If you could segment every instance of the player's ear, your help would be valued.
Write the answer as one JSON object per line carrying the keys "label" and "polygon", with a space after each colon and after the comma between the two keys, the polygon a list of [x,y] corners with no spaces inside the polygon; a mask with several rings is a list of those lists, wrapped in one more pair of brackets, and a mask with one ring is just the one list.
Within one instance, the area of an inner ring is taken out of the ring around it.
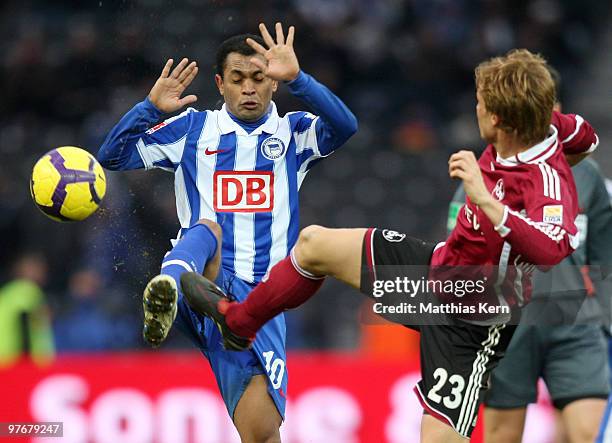
{"label": "player's ear", "polygon": [[278,87],[278,81],[274,80],[272,82],[272,91],[275,92],[277,91]]}
{"label": "player's ear", "polygon": [[219,74],[215,74],[215,82],[221,95],[223,96],[224,94],[224,86],[223,79]]}
{"label": "player's ear", "polygon": [[501,120],[499,116],[497,114],[491,113],[490,116],[490,121],[493,127],[495,128],[500,124]]}

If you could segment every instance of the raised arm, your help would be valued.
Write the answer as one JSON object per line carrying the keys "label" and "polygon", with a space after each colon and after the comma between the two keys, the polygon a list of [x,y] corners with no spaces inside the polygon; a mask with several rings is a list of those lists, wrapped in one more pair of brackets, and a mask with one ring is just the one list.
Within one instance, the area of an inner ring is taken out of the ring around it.
{"label": "raised arm", "polygon": [[463,150],[451,155],[449,162],[449,176],[462,179],[466,194],[484,213],[494,225],[496,230],[525,261],[537,265],[543,270],[555,265],[573,252],[579,242],[573,218],[571,218],[573,203],[567,180],[561,173],[555,175],[558,181],[558,190],[552,197],[544,190],[543,177],[546,173],[542,168],[548,168],[546,164],[539,164],[540,170],[533,173],[531,181],[521,190],[525,198],[525,214],[513,210],[493,197],[484,184],[480,168],[473,152]]}
{"label": "raised arm", "polygon": [[180,98],[184,91],[194,79],[198,70],[195,62],[190,63],[184,58],[171,73],[173,60],[169,59],[160,76],[146,99],[132,108],[108,134],[97,155],[99,162],[106,168],[112,170],[125,170],[158,167],[172,170],[180,160],[181,143],[189,129],[191,121],[190,114],[195,110],[191,108],[179,115],[159,123],[164,113],[174,112],[197,100],[197,96],[191,95]]}
{"label": "raised arm", "polygon": [[597,149],[599,142],[599,138],[590,124],[579,115],[575,114],[565,114],[555,111],[552,116],[552,124],[556,127],[559,132],[559,137],[562,142],[562,147],[568,163],[572,166],[578,163],[588,156]]}
{"label": "raised arm", "polygon": [[328,155],[347,141],[357,131],[357,119],[344,103],[326,87],[301,70],[293,46],[295,27],[289,26],[286,41],[281,23],[276,23],[276,42],[272,37],[263,23],[259,25],[260,32],[268,48],[267,49],[251,39],[247,39],[247,43],[259,54],[263,56],[267,63],[262,62],[258,57],[252,57],[251,62],[258,66],[266,75],[275,80],[287,82],[288,87],[292,94],[300,98],[309,105],[318,117],[312,118],[308,117],[297,125],[298,129],[308,130],[313,124],[316,131],[317,153],[318,157]]}

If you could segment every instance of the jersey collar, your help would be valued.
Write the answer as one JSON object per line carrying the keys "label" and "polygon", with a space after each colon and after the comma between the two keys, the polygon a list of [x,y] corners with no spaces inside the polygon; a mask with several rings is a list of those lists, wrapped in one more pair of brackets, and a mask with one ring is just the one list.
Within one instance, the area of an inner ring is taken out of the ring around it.
{"label": "jersey collar", "polygon": [[498,153],[496,157],[496,162],[504,166],[516,166],[522,164],[531,164],[543,162],[552,156],[556,151],[559,145],[558,140],[558,131],[555,126],[551,125],[551,134],[541,142],[522,152],[507,158],[502,158]]}
{"label": "jersey collar", "polygon": [[[238,135],[249,135],[244,129],[231,118],[226,108],[226,104],[224,104],[218,113],[217,122],[221,134],[225,135],[234,132]],[[269,116],[263,124],[250,133],[250,135],[259,135],[263,133],[273,134],[277,132],[279,124],[279,117],[277,112],[275,102],[270,103],[271,108]]]}

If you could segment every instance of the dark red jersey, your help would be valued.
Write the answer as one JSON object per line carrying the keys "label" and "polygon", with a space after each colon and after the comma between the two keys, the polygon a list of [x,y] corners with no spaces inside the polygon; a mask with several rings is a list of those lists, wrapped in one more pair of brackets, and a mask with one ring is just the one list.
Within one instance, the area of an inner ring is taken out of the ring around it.
{"label": "dark red jersey", "polygon": [[[578,245],[578,235],[575,219],[579,211],[575,183],[564,154],[576,154],[594,151],[598,144],[598,139],[592,127],[581,116],[554,112],[550,135],[540,143],[517,155],[509,158],[500,158],[492,144],[488,146],[478,160],[485,184],[493,196],[504,205],[504,216],[501,225],[495,226],[481,210],[467,198],[459,213],[456,226],[445,243],[439,245],[432,255],[431,266],[474,266],[474,272],[486,278],[486,291],[478,296],[478,302],[486,302],[495,305],[521,306],[530,300],[531,292],[530,276],[535,266],[545,270],[557,264],[573,252]],[[500,319],[494,315],[476,316],[481,320]]]}

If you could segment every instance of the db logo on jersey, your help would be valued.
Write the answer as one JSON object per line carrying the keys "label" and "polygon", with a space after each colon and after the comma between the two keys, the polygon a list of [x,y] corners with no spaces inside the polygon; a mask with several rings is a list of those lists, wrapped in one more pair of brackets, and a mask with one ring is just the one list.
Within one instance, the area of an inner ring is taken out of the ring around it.
{"label": "db logo on jersey", "polygon": [[213,182],[213,204],[215,212],[270,212],[273,208],[273,199],[274,179],[273,172],[269,171],[259,172],[253,171],[218,171],[214,173]]}

